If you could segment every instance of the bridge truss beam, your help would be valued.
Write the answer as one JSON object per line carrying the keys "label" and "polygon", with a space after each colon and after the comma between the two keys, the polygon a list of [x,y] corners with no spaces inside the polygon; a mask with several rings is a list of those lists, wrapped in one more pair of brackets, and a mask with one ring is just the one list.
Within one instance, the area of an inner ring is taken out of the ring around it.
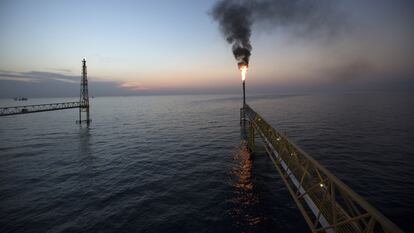
{"label": "bridge truss beam", "polygon": [[15,115],[32,113],[39,112],[52,111],[59,110],[76,108],[80,108],[81,106],[80,102],[66,102],[62,103],[56,103],[46,104],[32,105],[20,106],[6,107],[0,108],[0,116],[4,116]]}
{"label": "bridge truss beam", "polygon": [[340,232],[375,233],[403,233],[398,227],[335,176],[318,162],[311,157],[292,142],[285,136],[278,132],[258,114],[246,104],[242,113],[250,123],[249,125],[254,129],[249,129],[249,137],[255,137],[256,133],[263,140],[266,150],[269,156],[310,228],[313,233],[318,233],[325,232],[329,233]]}

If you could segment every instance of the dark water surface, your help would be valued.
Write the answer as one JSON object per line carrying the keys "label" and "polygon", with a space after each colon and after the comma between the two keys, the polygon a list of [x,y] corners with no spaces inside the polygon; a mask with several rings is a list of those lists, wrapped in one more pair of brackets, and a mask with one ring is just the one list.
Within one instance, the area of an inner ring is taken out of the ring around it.
{"label": "dark water surface", "polygon": [[[269,159],[259,152],[251,161],[247,152],[241,149],[239,118],[240,98],[228,96],[155,96],[151,97],[110,97],[92,99],[92,124],[89,128],[76,126],[77,109],[0,118],[0,232],[309,232],[303,219]],[[263,96],[249,99],[249,104],[277,129],[284,132],[306,151],[407,232],[413,232],[410,221],[414,219],[414,94],[350,94],[346,95]],[[27,104],[67,101],[71,99],[31,99]],[[0,99],[1,106],[23,103]]]}

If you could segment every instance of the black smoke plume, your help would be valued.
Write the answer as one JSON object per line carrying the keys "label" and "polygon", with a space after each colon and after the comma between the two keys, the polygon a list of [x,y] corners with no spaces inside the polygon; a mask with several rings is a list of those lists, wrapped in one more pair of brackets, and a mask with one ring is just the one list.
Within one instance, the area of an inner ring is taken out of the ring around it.
{"label": "black smoke plume", "polygon": [[280,27],[285,27],[302,36],[318,34],[317,37],[321,35],[320,32],[327,34],[333,34],[338,28],[338,18],[334,9],[332,0],[219,0],[213,7],[210,13],[214,20],[218,22],[221,30],[226,39],[232,46],[233,53],[239,65],[248,65],[252,47],[250,40],[252,32],[252,26],[259,24],[269,29]]}
{"label": "black smoke plume", "polygon": [[238,62],[239,66],[244,65],[248,65],[251,53],[252,47],[250,41],[251,32],[252,20],[251,10],[247,8],[247,5],[241,4],[243,2],[235,1],[227,1],[223,0],[216,3],[212,11],[212,16],[215,20],[219,22],[220,28],[228,43],[232,44],[233,53],[235,57]]}

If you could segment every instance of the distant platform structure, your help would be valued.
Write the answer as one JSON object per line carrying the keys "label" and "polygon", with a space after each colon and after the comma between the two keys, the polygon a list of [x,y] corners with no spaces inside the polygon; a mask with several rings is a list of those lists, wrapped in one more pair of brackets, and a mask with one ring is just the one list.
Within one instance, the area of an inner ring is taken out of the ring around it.
{"label": "distant platform structure", "polygon": [[12,98],[16,101],[26,101],[29,99],[25,97],[14,97],[16,98]]}

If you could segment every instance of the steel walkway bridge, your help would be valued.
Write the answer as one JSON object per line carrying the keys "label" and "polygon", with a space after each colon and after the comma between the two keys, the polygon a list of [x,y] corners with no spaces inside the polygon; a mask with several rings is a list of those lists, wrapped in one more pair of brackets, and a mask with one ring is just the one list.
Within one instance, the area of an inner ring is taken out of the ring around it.
{"label": "steel walkway bridge", "polygon": [[241,111],[241,124],[248,125],[247,134],[248,147],[253,152],[255,148],[255,137],[261,138],[268,155],[276,168],[308,225],[312,233],[346,233],[350,232],[363,233],[400,233],[404,232],[388,219],[318,162],[302,150],[285,136],[278,132],[257,113],[245,103]]}
{"label": "steel walkway bridge", "polygon": [[75,108],[80,108],[80,102],[67,102],[63,103],[59,103],[43,104],[35,105],[17,106],[0,108],[0,116],[5,116],[23,114],[33,113],[37,112],[41,112],[59,110]]}
{"label": "steel walkway bridge", "polygon": [[[79,108],[79,120],[76,122],[80,123],[85,122],[88,126],[91,122],[89,110],[90,107],[89,102],[88,87],[87,72],[86,61],[84,58],[82,61],[82,75],[81,82],[80,97],[79,102],[75,102],[53,103],[47,104],[29,105],[23,106],[1,107],[0,110],[0,116],[6,116],[33,113],[51,111],[69,109],[75,108]],[[86,120],[82,120],[82,113],[86,113]]]}

